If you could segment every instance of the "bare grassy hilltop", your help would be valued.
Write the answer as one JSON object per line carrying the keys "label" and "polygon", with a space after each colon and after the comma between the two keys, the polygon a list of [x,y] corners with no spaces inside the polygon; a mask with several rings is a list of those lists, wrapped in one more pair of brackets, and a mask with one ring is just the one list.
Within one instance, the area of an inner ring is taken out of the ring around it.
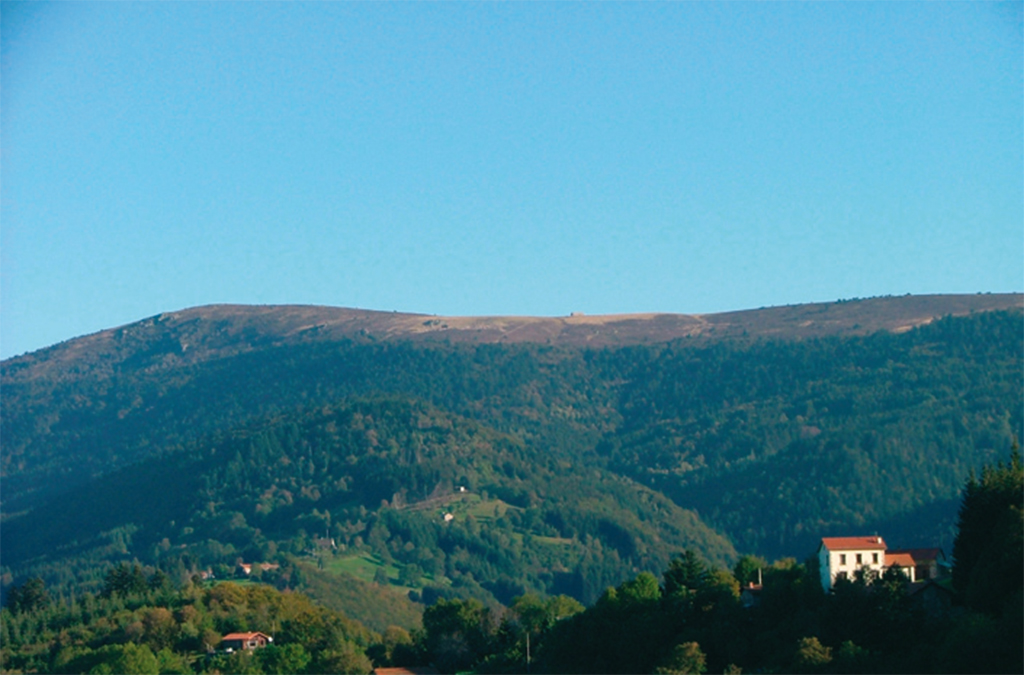
{"label": "bare grassy hilltop", "polygon": [[899,333],[946,316],[963,316],[973,313],[1024,307],[1024,293],[999,294],[898,296],[794,305],[710,314],[651,313],[549,317],[496,316],[486,317],[454,317],[305,305],[210,305],[163,313],[141,321],[63,342],[58,345],[4,361],[3,377],[11,381],[47,376],[71,377],[94,368],[129,367],[155,368],[180,366],[278,346],[345,340],[361,342],[402,341],[452,343],[535,343],[565,346],[613,347],[666,342],[682,338],[711,339],[751,338],[800,339],[839,335],[865,335],[881,331]]}

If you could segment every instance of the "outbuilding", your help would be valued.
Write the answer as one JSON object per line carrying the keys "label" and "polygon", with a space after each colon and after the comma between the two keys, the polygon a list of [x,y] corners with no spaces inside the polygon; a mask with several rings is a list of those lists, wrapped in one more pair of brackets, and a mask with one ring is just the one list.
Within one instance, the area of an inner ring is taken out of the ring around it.
{"label": "outbuilding", "polygon": [[222,649],[234,651],[252,650],[265,647],[274,640],[272,637],[260,632],[239,632],[237,633],[229,633],[222,638],[220,645]]}

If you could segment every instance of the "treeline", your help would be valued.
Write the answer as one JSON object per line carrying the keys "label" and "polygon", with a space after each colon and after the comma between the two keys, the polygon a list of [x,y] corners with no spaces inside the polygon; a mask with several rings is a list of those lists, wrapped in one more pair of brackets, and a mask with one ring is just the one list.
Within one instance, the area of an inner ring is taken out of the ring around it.
{"label": "treeline", "polygon": [[[391,625],[378,635],[336,612],[317,607],[300,593],[281,593],[265,585],[223,583],[205,588],[191,584],[177,590],[163,572],[124,564],[107,571],[101,593],[53,600],[40,579],[14,587],[0,616],[3,672],[264,673],[368,672],[373,666],[432,666],[443,672],[517,673],[521,672],[584,673],[820,672],[827,673],[946,672],[1004,673],[1024,671],[1024,467],[1016,447],[1008,462],[989,467],[967,481],[959,515],[952,578],[938,583],[951,602],[930,602],[908,592],[908,580],[894,567],[876,580],[865,575],[839,581],[829,594],[822,590],[816,555],[801,564],[789,558],[770,563],[747,554],[730,569],[713,566],[689,549],[673,558],[659,577],[645,571],[607,591],[588,609],[566,596],[543,597],[529,593],[514,598],[507,608],[488,606],[475,599],[440,598],[424,611],[422,627],[409,631]],[[257,629],[274,637],[273,646],[243,654],[212,651],[225,633]]]}
{"label": "treeline", "polygon": [[[532,598],[521,599],[500,622],[475,600],[442,601],[426,610],[423,633],[417,633],[413,645],[392,658],[391,663],[409,665],[428,661],[444,672],[476,672],[595,673],[810,672],[831,673],[997,673],[1022,672],[1021,607],[991,615],[956,606],[939,613],[907,595],[905,576],[895,570],[870,583],[863,579],[840,582],[829,595],[823,592],[813,563],[797,564],[792,558],[767,565],[763,560],[743,559],[741,565],[760,565],[763,582],[754,606],[745,606],[737,571],[713,569],[690,552],[675,559],[660,579],[648,572],[605,592],[594,606],[558,621],[521,612],[543,604]],[[531,663],[527,662],[527,633],[531,640]]]}
{"label": "treeline", "polygon": [[744,555],[731,571],[713,567],[689,550],[674,559],[659,579],[647,572],[606,591],[593,606],[582,612],[553,598],[546,603],[530,596],[518,599],[500,621],[476,601],[446,601],[428,608],[412,645],[391,655],[391,664],[402,665],[430,662],[445,672],[656,673],[748,672],[827,673],[1008,673],[1024,671],[1024,473],[1017,448],[1008,463],[984,469],[981,478],[968,481],[960,513],[951,591],[947,579],[940,581],[939,597],[952,596],[949,604],[908,593],[908,580],[898,568],[890,568],[877,580],[864,575],[838,582],[829,594],[822,590],[816,555],[803,564],[787,558],[769,565],[762,559]]}
{"label": "treeline", "polygon": [[[177,590],[162,573],[124,564],[109,570],[101,593],[50,599],[39,581],[30,581],[9,596],[8,605],[0,613],[0,660],[3,672],[156,674],[161,673],[367,673],[373,667],[365,652],[381,638],[346,616],[316,605],[300,593],[282,593],[267,585],[222,583],[205,588],[191,584]],[[228,653],[218,647],[224,634],[258,630],[274,637],[273,644],[251,655],[243,652]],[[24,602],[26,589],[34,601]]]}

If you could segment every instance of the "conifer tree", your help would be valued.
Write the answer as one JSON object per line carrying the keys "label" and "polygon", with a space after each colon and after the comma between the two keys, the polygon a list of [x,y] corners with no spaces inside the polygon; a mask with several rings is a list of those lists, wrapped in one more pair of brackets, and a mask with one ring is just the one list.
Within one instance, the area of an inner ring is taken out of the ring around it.
{"label": "conifer tree", "polygon": [[1020,594],[1024,585],[1024,472],[1019,445],[1014,442],[1009,463],[983,468],[980,479],[973,476],[967,481],[959,514],[958,533],[954,543],[953,585],[963,601],[973,609],[999,615],[1005,600]]}

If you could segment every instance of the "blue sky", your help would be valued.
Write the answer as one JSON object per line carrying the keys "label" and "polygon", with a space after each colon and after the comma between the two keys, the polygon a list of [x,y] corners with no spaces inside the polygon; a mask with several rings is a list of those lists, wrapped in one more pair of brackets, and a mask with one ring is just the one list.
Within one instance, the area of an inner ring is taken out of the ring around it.
{"label": "blue sky", "polygon": [[210,3],[6,3],[2,3],[2,185],[0,195],[0,355],[6,357],[166,311],[209,303],[316,304],[455,315],[669,312],[695,313],[888,294],[1021,291],[1024,284],[1024,49],[1020,3]]}

